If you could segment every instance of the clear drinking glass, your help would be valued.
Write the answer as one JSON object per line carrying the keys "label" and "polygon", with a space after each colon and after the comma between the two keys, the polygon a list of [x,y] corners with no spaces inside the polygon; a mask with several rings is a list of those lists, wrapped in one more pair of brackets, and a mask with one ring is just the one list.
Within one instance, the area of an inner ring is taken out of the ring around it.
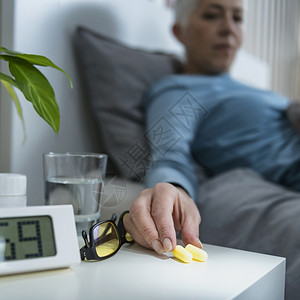
{"label": "clear drinking glass", "polygon": [[82,230],[86,230],[100,219],[102,200],[103,186],[106,172],[107,158],[107,154],[87,153],[54,153],[50,152],[43,155],[43,160],[45,187],[45,205],[51,205],[70,204],[73,206],[76,224],[77,234],[81,235]]}

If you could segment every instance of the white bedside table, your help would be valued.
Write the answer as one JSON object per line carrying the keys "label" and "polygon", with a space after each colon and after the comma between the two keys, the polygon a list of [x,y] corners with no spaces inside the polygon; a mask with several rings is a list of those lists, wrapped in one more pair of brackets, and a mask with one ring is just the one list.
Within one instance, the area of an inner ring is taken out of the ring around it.
{"label": "white bedside table", "polygon": [[134,243],[133,245],[124,245],[116,255],[109,259],[98,262],[83,262],[69,269],[0,277],[0,298],[6,300],[45,299],[54,300],[59,299],[68,300],[103,299],[107,300],[116,299],[152,299],[179,299],[186,300],[190,299],[219,300],[223,299],[276,300],[284,300],[285,268],[285,262],[284,258],[243,251],[209,245],[204,245],[204,249],[208,252],[208,261],[203,263],[194,261],[189,264],[185,264],[163,255],[159,255]]}

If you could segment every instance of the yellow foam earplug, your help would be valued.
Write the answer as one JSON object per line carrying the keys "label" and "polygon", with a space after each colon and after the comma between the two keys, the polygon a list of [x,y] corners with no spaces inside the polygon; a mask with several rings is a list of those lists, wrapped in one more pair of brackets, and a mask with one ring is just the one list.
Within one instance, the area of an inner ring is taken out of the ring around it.
{"label": "yellow foam earplug", "polygon": [[174,248],[176,249],[172,252],[175,257],[180,260],[186,263],[190,263],[192,261],[193,257],[193,255],[183,247],[180,245],[178,245]]}
{"label": "yellow foam earplug", "polygon": [[204,250],[197,247],[191,244],[188,244],[185,248],[186,250],[192,254],[193,259],[199,261],[203,262],[207,260],[208,256],[207,252],[204,251]]}

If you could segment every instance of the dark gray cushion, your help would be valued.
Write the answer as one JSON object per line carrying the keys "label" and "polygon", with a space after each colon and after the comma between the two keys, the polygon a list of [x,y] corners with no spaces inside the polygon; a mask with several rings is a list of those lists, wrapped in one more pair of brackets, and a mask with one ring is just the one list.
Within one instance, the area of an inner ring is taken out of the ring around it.
{"label": "dark gray cushion", "polygon": [[144,137],[144,119],[142,109],[142,98],[145,91],[150,85],[165,75],[180,71],[182,66],[178,59],[171,55],[134,49],[85,28],[81,27],[76,30],[74,41],[76,55],[85,94],[91,105],[92,110],[97,123],[100,137],[103,144],[103,149],[109,156],[109,160],[113,163],[117,175],[121,175],[129,179],[142,180],[144,176],[150,156],[149,148]]}
{"label": "dark gray cushion", "polygon": [[206,181],[200,186],[199,199],[199,209],[202,217],[202,221],[200,227],[200,239],[206,243],[258,252],[285,257],[287,258],[286,281],[286,300],[299,299],[300,291],[300,237],[299,233],[300,223],[300,193],[289,190],[283,187],[269,182],[253,171],[248,169],[236,169],[222,174]]}

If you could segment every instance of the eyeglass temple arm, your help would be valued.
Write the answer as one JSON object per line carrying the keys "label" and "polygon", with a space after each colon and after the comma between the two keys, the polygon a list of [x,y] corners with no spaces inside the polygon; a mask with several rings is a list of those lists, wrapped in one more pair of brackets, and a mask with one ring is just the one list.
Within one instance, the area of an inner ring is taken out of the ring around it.
{"label": "eyeglass temple arm", "polygon": [[116,222],[117,218],[116,212],[115,214],[114,212],[111,218],[111,221]]}
{"label": "eyeglass temple arm", "polygon": [[87,234],[85,230],[83,230],[82,233],[82,237],[85,243],[86,248],[90,248],[90,243],[89,245]]}
{"label": "eyeglass temple arm", "polygon": [[121,242],[127,242],[126,238],[125,237],[125,236],[127,232],[125,229],[124,224],[124,217],[129,213],[128,209],[127,211],[124,211],[120,216],[118,221],[118,225],[117,225],[121,240],[123,241]]}
{"label": "eyeglass temple arm", "polygon": [[90,243],[89,245],[87,234],[85,230],[83,230],[82,233],[82,237],[85,243],[85,247],[84,245],[80,250],[81,261],[82,260],[86,259],[85,258],[89,259],[93,259],[92,258],[90,251],[91,253]]}

